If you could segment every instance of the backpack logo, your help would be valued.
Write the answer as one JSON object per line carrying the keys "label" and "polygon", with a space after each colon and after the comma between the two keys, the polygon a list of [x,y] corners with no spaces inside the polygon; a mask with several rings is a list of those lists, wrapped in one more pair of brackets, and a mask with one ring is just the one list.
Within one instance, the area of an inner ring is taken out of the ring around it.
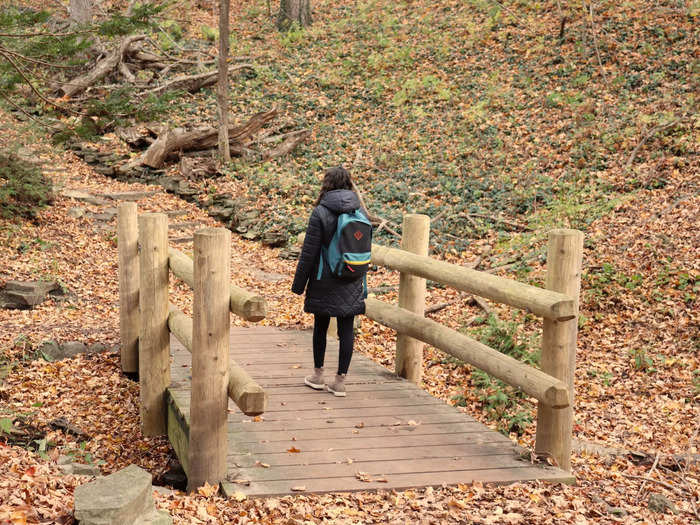
{"label": "backpack logo", "polygon": [[355,239],[359,241],[364,237],[363,233],[358,230],[354,234]]}

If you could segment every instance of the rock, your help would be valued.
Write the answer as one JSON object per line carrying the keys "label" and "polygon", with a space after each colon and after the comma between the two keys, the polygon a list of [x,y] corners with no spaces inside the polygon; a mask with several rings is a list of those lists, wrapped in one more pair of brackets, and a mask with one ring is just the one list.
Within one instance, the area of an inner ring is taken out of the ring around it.
{"label": "rock", "polygon": [[57,464],[60,465],[67,465],[72,463],[74,458],[72,456],[64,455],[60,455],[57,460]]}
{"label": "rock", "polygon": [[628,513],[627,512],[627,511],[619,507],[608,507],[607,510],[608,513],[618,517],[626,517]]}
{"label": "rock", "polygon": [[288,235],[283,232],[274,232],[268,231],[263,234],[262,239],[262,244],[271,247],[278,247],[286,245],[288,241]]}
{"label": "rock", "polygon": [[173,522],[172,517],[165,511],[159,510],[155,510],[147,515],[136,520],[134,525],[171,525]]}
{"label": "rock", "polygon": [[648,503],[649,509],[655,512],[660,513],[664,513],[668,510],[675,514],[678,512],[677,508],[674,503],[667,498],[661,494],[655,493],[651,493],[649,496]]}
{"label": "rock", "polygon": [[110,193],[102,194],[103,197],[113,200],[122,201],[138,201],[151,196],[157,195],[160,192],[152,191],[146,191],[142,192],[128,192]]}
{"label": "rock", "polygon": [[60,348],[58,344],[54,341],[45,341],[38,346],[37,351],[45,360],[50,361],[54,361],[60,359]]}
{"label": "rock", "polygon": [[75,462],[71,464],[72,468],[72,473],[77,475],[100,476],[101,472],[99,468],[94,465],[89,465]]}
{"label": "rock", "polygon": [[53,341],[45,341],[37,349],[41,356],[46,360],[51,362],[69,358],[81,353],[86,353],[87,349],[86,345],[80,342],[67,342],[60,345]]}
{"label": "rock", "polygon": [[94,343],[88,346],[88,353],[101,353],[106,351],[110,348],[108,346],[102,343]]}
{"label": "rock", "polygon": [[285,249],[281,250],[278,256],[282,259],[291,260],[297,260],[299,256],[301,251],[299,247],[292,246]]}
{"label": "rock", "polygon": [[61,288],[55,281],[29,281],[25,282],[15,281],[8,281],[4,289],[0,298],[0,303],[3,308],[12,309],[28,309],[41,303],[45,300],[48,293]]}
{"label": "rock", "polygon": [[60,345],[61,352],[63,353],[65,357],[71,357],[77,355],[81,353],[87,353],[87,347],[84,343],[75,341],[69,341],[71,342],[66,342]]}
{"label": "rock", "polygon": [[115,208],[107,208],[101,213],[96,213],[88,212],[86,217],[99,221],[108,222],[112,220],[116,217],[118,212]]}
{"label": "rock", "polygon": [[79,520],[82,525],[122,525],[139,523],[139,519],[152,515],[155,509],[152,497],[151,474],[133,464],[124,469],[86,484],[75,487],[75,518]]}
{"label": "rock", "polygon": [[76,218],[80,218],[84,216],[85,214],[85,209],[83,208],[78,207],[74,207],[69,209],[68,214],[71,217]]}
{"label": "rock", "polygon": [[95,205],[102,205],[106,204],[106,201],[91,194],[83,191],[70,189],[65,189],[60,193],[65,197],[89,203]]}
{"label": "rock", "polygon": [[160,184],[167,192],[171,193],[175,193],[178,188],[180,183],[180,179],[177,179],[173,177],[162,177],[160,180]]}

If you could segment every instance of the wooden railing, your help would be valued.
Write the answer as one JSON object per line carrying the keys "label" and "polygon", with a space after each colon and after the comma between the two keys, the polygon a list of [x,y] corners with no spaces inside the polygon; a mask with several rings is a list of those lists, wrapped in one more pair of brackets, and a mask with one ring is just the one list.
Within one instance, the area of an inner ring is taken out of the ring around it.
{"label": "wooden railing", "polygon": [[[399,306],[394,306],[373,298],[366,299],[366,316],[397,331],[396,373],[418,384],[422,381],[423,343],[427,343],[523,391],[538,400],[536,452],[551,455],[562,469],[570,471],[571,442],[572,436],[575,360],[583,241],[583,234],[575,230],[554,230],[549,233],[546,285],[544,289],[430,258],[428,254],[430,219],[424,215],[405,215],[401,250],[377,245],[372,246],[372,264],[400,271]],[[425,318],[426,278],[497,302],[526,310],[543,318],[541,370],[522,363],[465,335]]]}
{"label": "wooden railing", "polygon": [[[230,284],[230,231],[224,228],[205,228],[194,233],[194,261],[180,251],[168,247],[168,216],[160,213],[137,214],[136,203],[121,203],[118,210],[118,233],[122,369],[126,372],[138,372],[140,385],[141,422],[143,434],[147,436],[162,435],[168,433],[166,390],[170,383],[170,333],[174,335],[192,355],[192,381],[187,456],[189,489],[197,488],[205,482],[218,483],[226,476],[227,432],[227,409],[229,396],[246,415],[259,415],[267,409],[267,394],[241,367],[229,358],[230,312],[250,321],[258,321],[266,317],[264,298]],[[193,320],[168,302],[169,271],[194,289]]]}

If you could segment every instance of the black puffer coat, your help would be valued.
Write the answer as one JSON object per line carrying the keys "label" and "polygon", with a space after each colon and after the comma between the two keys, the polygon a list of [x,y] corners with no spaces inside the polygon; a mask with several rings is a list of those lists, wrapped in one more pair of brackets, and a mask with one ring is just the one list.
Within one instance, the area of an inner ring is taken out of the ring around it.
{"label": "black puffer coat", "polygon": [[321,275],[321,279],[317,279],[322,245],[328,246],[335,232],[338,214],[352,212],[361,207],[357,196],[352,190],[333,190],[326,193],[317,207],[313,211],[310,218],[292,286],[293,293],[301,295],[306,288],[304,311],[309,313],[335,317],[345,317],[365,313],[364,299],[365,295],[363,278],[351,281],[339,279],[331,275],[326,264]]}

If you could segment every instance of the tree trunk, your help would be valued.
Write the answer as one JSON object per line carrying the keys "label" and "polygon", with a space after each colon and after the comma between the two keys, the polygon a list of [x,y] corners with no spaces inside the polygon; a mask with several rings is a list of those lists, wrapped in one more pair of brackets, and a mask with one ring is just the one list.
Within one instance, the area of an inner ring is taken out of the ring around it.
{"label": "tree trunk", "polygon": [[217,99],[219,118],[218,147],[219,155],[222,162],[230,162],[231,158],[228,133],[229,124],[228,111],[228,66],[227,61],[229,53],[229,16],[230,0],[221,0],[220,5],[219,36],[219,43]]}
{"label": "tree trunk", "polygon": [[280,30],[288,30],[294,22],[298,23],[300,27],[306,27],[312,24],[310,5],[310,0],[281,0],[279,15],[278,13],[277,25]]}
{"label": "tree trunk", "polygon": [[88,24],[92,22],[92,0],[70,0],[69,12],[71,21],[77,24]]}

